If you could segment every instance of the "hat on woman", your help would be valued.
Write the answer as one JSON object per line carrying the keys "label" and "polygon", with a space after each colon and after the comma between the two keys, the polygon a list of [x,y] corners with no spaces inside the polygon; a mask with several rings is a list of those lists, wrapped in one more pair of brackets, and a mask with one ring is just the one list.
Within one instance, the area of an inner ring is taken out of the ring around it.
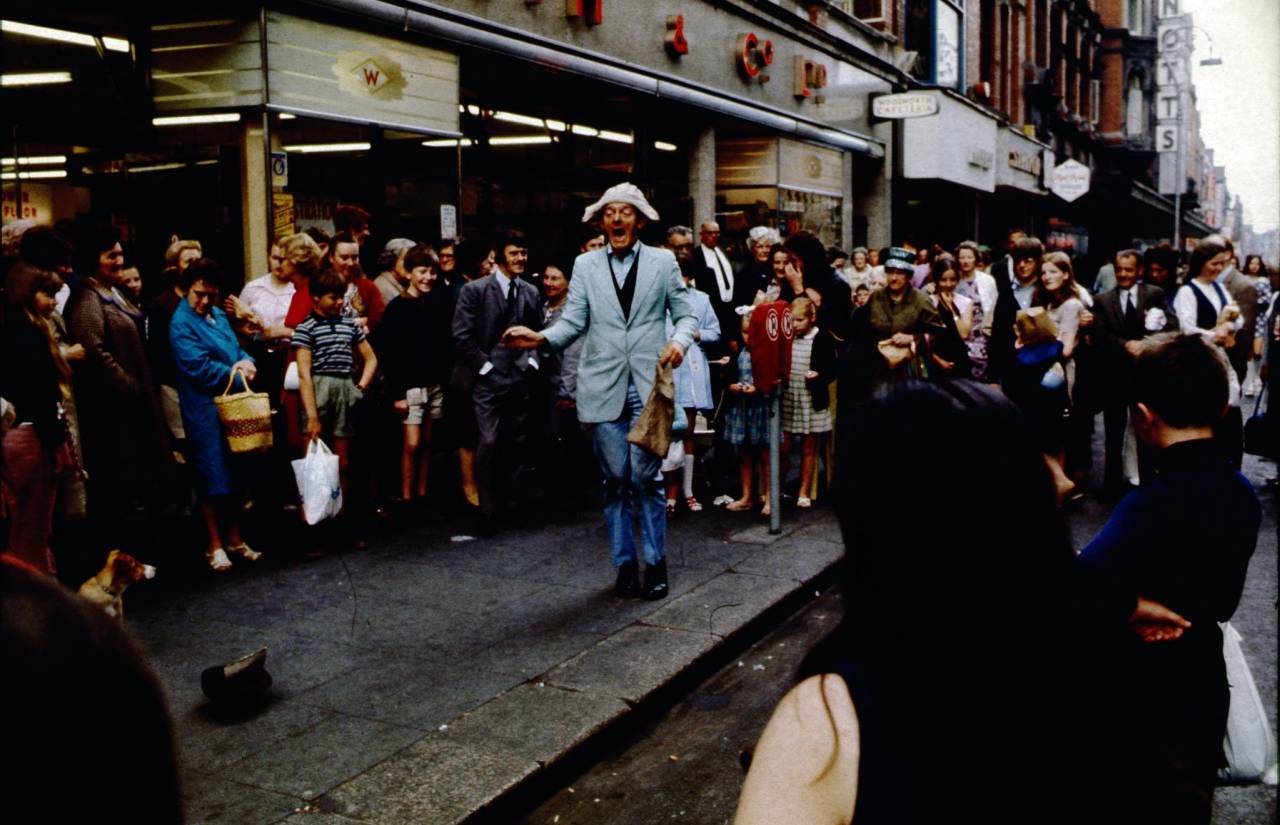
{"label": "hat on woman", "polygon": [[587,207],[583,214],[582,223],[589,222],[606,205],[612,203],[626,203],[631,205],[649,219],[655,221],[659,219],[659,215],[649,203],[639,188],[629,182],[625,182],[609,188],[598,201]]}
{"label": "hat on woman", "polygon": [[891,247],[882,265],[886,272],[891,270],[909,273],[915,273],[915,254],[905,248],[897,247]]}

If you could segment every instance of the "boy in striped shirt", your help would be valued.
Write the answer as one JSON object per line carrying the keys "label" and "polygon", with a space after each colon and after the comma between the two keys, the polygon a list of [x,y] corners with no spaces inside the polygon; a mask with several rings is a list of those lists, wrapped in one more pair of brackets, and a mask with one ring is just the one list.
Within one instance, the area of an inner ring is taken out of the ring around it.
{"label": "boy in striped shirt", "polygon": [[[346,473],[350,450],[350,439],[355,435],[353,410],[373,380],[377,369],[377,358],[363,331],[355,321],[341,315],[348,282],[333,269],[324,269],[312,276],[309,286],[313,312],[294,330],[292,342],[298,369],[304,433],[309,443],[325,435],[331,438],[340,463],[341,481],[345,498],[347,484]],[[359,381],[353,380],[356,352],[362,359],[363,366]]]}

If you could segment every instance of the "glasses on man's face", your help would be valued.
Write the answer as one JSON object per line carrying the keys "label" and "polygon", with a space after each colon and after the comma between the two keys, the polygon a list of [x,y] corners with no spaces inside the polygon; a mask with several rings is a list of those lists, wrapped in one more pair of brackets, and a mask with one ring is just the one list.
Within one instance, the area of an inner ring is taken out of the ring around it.
{"label": "glasses on man's face", "polygon": [[441,252],[438,256],[439,259],[444,260],[453,260],[455,257],[454,253],[448,252]]}
{"label": "glasses on man's face", "polygon": [[677,250],[691,250],[693,246],[692,240],[687,242],[677,243],[672,244],[672,249]]}

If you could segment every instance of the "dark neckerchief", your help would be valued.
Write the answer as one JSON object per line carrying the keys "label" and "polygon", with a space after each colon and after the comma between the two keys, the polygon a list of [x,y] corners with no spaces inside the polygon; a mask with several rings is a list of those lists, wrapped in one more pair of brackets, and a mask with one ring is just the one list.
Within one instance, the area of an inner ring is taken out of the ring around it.
{"label": "dark neckerchief", "polygon": [[637,241],[634,260],[622,286],[619,286],[612,265],[613,254],[611,249],[606,251],[606,257],[610,273],[610,281],[614,288],[625,319],[629,321],[629,315],[635,290],[640,256],[640,248]]}

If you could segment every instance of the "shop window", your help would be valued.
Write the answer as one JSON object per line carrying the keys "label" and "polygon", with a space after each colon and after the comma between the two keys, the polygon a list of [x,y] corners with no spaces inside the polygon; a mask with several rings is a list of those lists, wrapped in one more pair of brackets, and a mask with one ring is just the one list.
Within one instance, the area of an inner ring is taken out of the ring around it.
{"label": "shop window", "polygon": [[890,0],[839,0],[840,7],[845,11],[863,22],[882,30],[888,29],[888,20]]}
{"label": "shop window", "polygon": [[952,0],[908,0],[905,30],[906,49],[917,52],[920,56],[912,73],[918,80],[952,88],[961,88],[963,81],[962,59],[963,55],[962,27],[963,19],[962,6]]}
{"label": "shop window", "polygon": [[750,227],[761,225],[776,227],[784,237],[800,231],[812,232],[827,246],[843,246],[845,240],[842,233],[844,157],[838,151],[794,140],[758,137],[721,138],[717,143],[717,218],[722,224],[723,239],[727,246],[736,247]]}

